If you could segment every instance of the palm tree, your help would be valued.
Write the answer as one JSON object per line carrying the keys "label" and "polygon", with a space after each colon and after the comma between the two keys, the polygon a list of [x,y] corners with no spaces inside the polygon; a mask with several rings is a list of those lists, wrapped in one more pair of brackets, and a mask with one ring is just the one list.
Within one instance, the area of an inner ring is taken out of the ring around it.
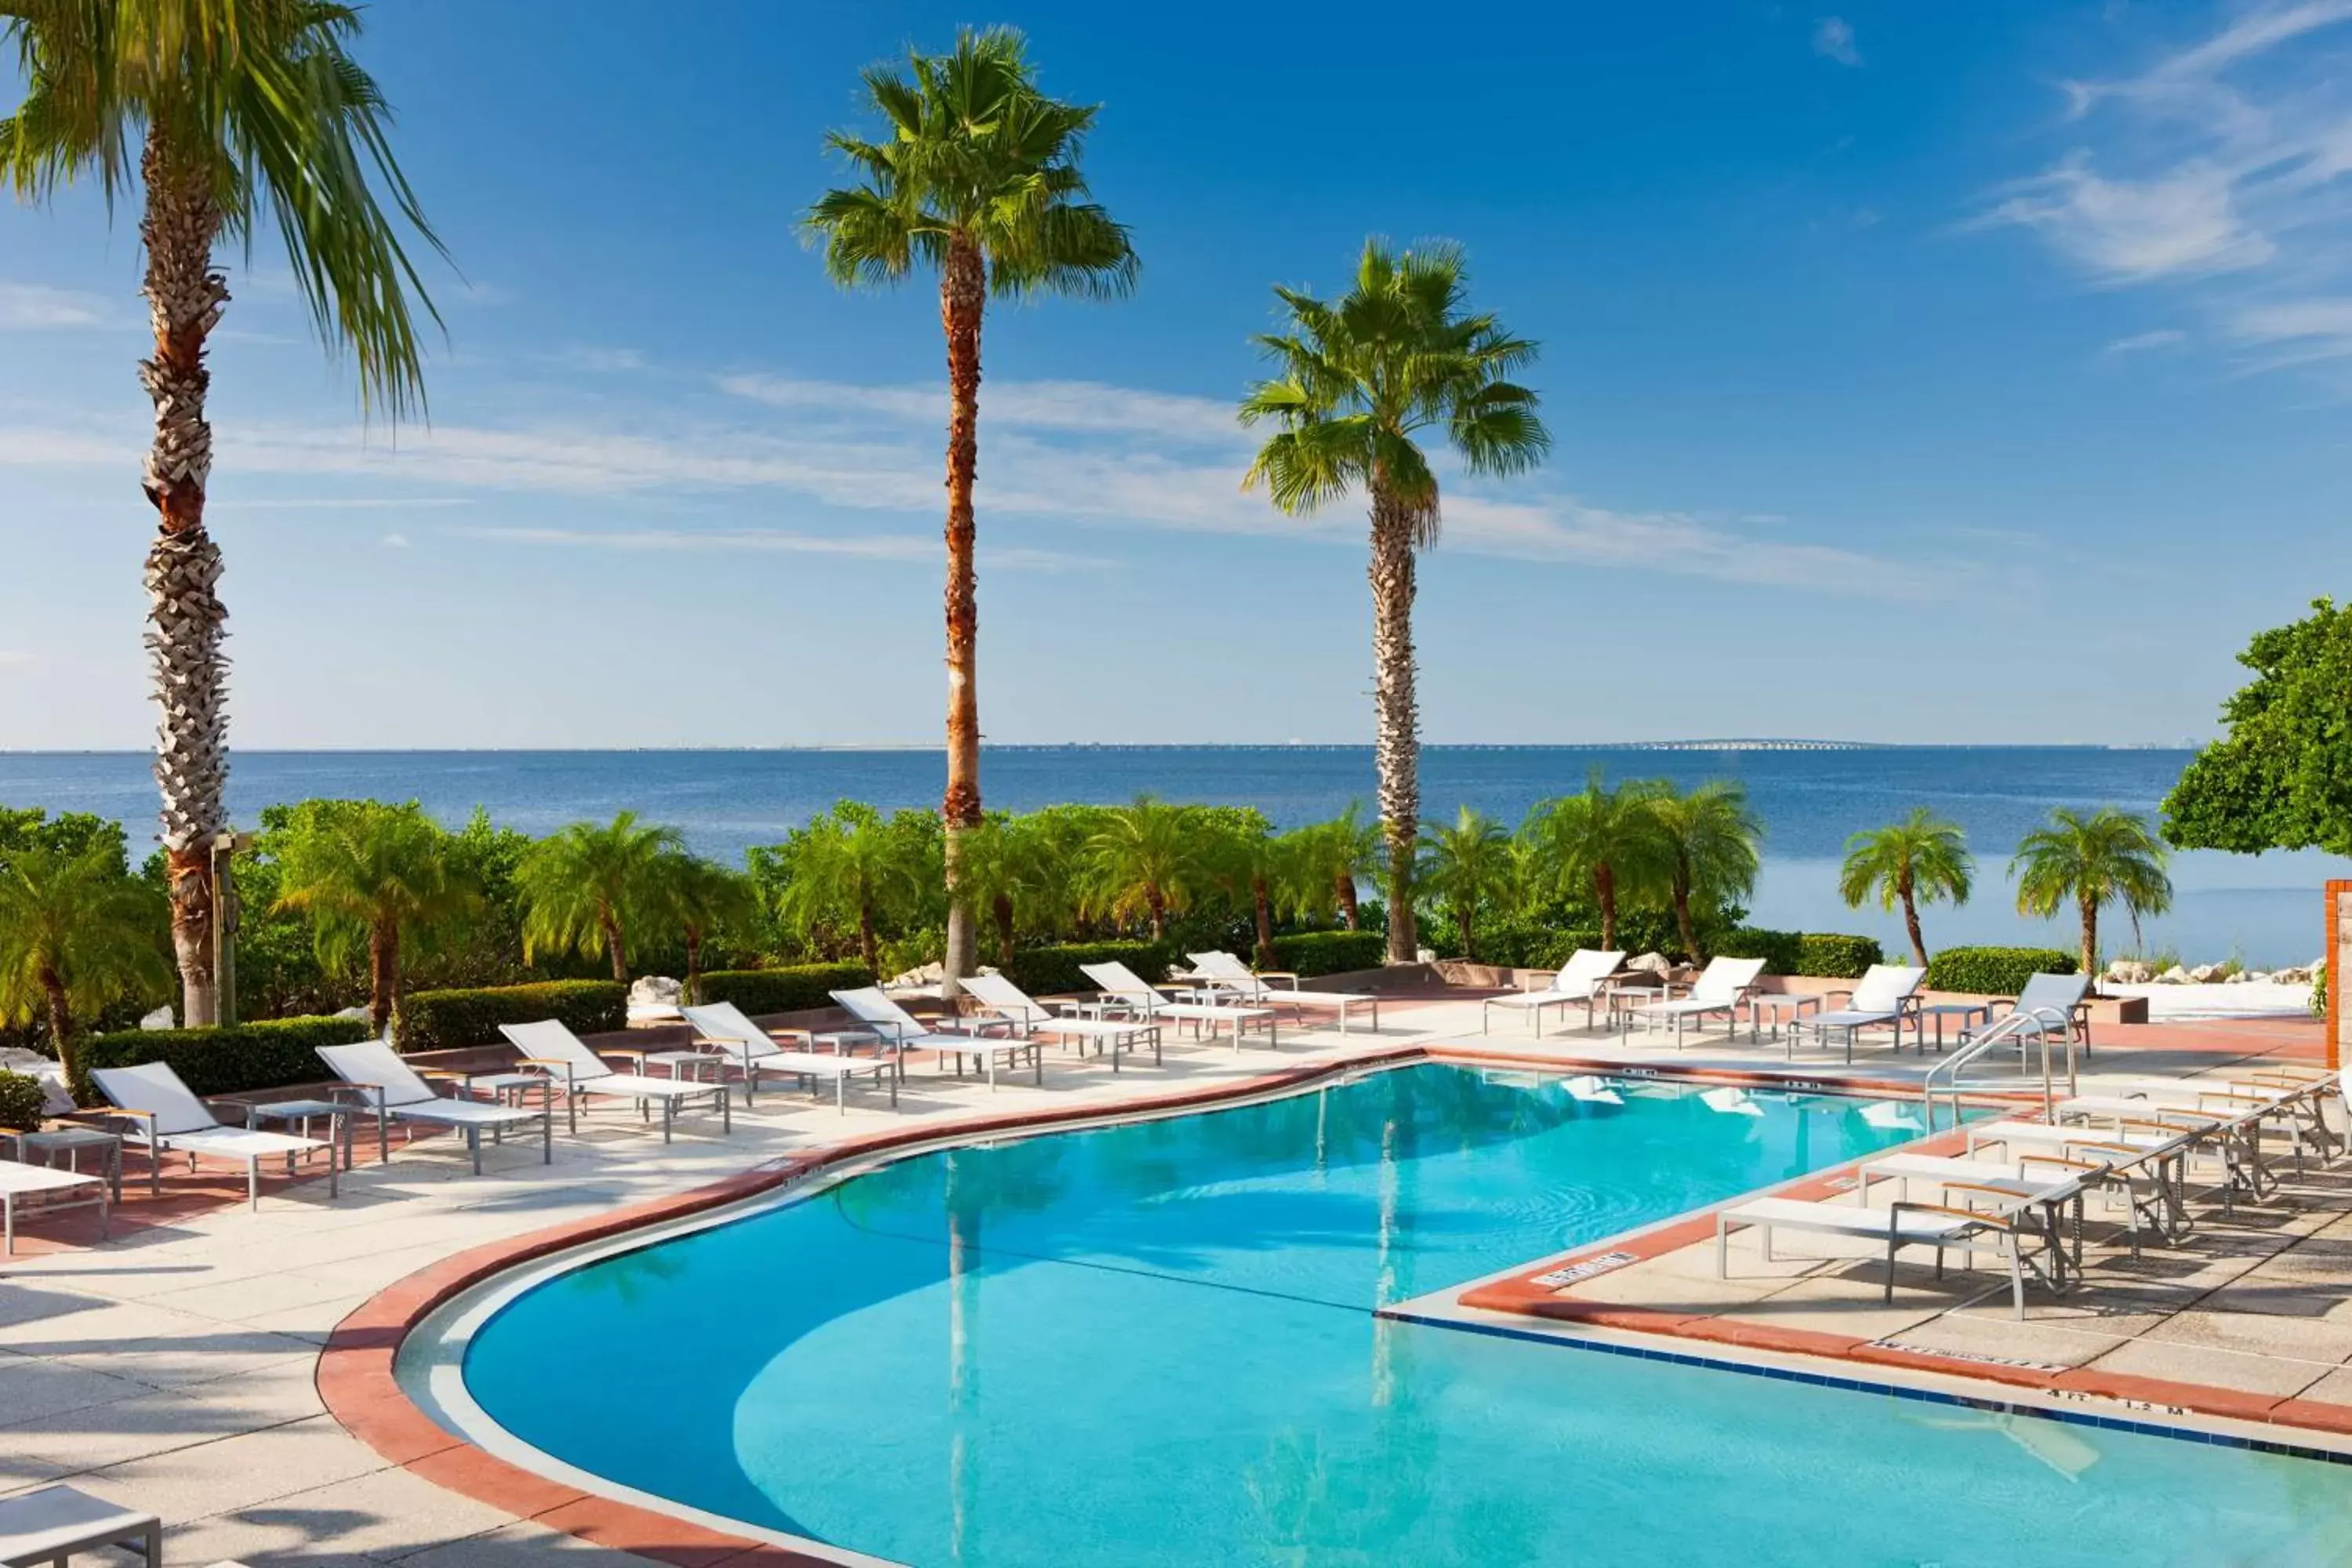
{"label": "palm tree", "polygon": [[1352,801],[1341,816],[1328,822],[1307,825],[1283,836],[1284,903],[1291,912],[1314,921],[1328,921],[1336,910],[1345,930],[1360,930],[1358,879],[1377,874],[1381,864],[1382,834],[1379,823],[1361,821],[1361,803]]}
{"label": "palm tree", "polygon": [[1034,836],[1024,832],[1018,819],[993,813],[962,835],[959,876],[959,889],[976,910],[983,910],[995,929],[998,964],[1010,963],[1014,948],[1019,900],[1028,883]]}
{"label": "palm tree", "polygon": [[1762,823],[1748,805],[1744,785],[1729,781],[1710,781],[1683,795],[1670,782],[1659,781],[1648,800],[1664,838],[1668,859],[1668,889],[1685,953],[1692,963],[1705,962],[1693,915],[1695,900],[1713,909],[1751,894],[1759,871]]}
{"label": "palm tree", "polygon": [[912,902],[919,895],[919,868],[906,839],[870,805],[845,800],[793,835],[787,849],[789,878],[781,894],[779,913],[805,932],[845,921],[856,928],[861,960],[877,977],[882,973],[877,920]]}
{"label": "palm tree", "polygon": [[363,403],[395,421],[423,403],[415,308],[434,313],[397,231],[401,223],[441,250],[389,148],[389,111],[375,84],[347,51],[360,26],[356,9],[316,0],[19,0],[0,16],[0,40],[23,61],[26,96],[0,127],[0,182],[37,202],[80,178],[95,178],[110,204],[136,176],[143,190],[142,244],[154,349],[139,369],[156,416],[142,488],[158,520],[143,575],[151,604],[147,637],[161,718],[155,766],[184,1022],[215,1022],[214,848],[226,827],[226,611],[215,591],[223,563],[204,515],[212,459],[205,349],[230,296],[213,253],[222,239],[249,242],[265,217],[275,225],[319,336],[354,360]]}
{"label": "palm tree", "polygon": [[1388,962],[1412,963],[1417,951],[1410,882],[1419,816],[1418,717],[1412,624],[1417,552],[1435,544],[1441,528],[1438,481],[1414,436],[1435,426],[1471,475],[1507,475],[1531,469],[1549,448],[1534,393],[1505,378],[1536,358],[1535,343],[1508,334],[1493,315],[1464,313],[1467,268],[1461,248],[1445,242],[1400,253],[1374,238],[1364,246],[1352,291],[1334,303],[1277,287],[1288,330],[1259,338],[1278,373],[1250,389],[1239,410],[1245,425],[1272,419],[1282,428],[1263,446],[1244,479],[1244,489],[1265,482],[1274,504],[1288,514],[1307,512],[1354,491],[1369,496],[1379,799],[1388,847]]}
{"label": "palm tree", "polygon": [[1095,122],[1097,107],[1060,102],[1041,93],[1017,30],[961,31],[951,52],[939,57],[909,53],[906,75],[877,66],[864,73],[865,94],[887,125],[882,141],[833,132],[826,145],[846,161],[862,183],[826,192],[807,213],[806,231],[823,243],[826,271],[840,285],[897,284],[919,266],[938,272],[949,372],[946,635],[949,681],[947,784],[942,805],[950,901],[945,973],[950,979],[972,972],[975,945],[971,901],[958,895],[962,836],[982,820],[977,692],[973,507],[982,321],[987,297],[1023,299],[1043,291],[1110,298],[1131,290],[1139,267],[1126,229],[1091,201],[1079,164],[1083,139]]}
{"label": "palm tree", "polygon": [[673,827],[641,824],[635,812],[623,811],[608,825],[576,823],[533,845],[517,868],[516,881],[525,907],[522,931],[526,963],[541,950],[573,951],[584,957],[608,956],[614,981],[627,983],[627,943],[631,928],[656,916],[665,858],[683,852],[683,840]]}
{"label": "palm tree", "polygon": [[651,914],[676,927],[682,935],[687,963],[680,994],[687,1004],[698,1003],[704,943],[714,930],[747,923],[757,911],[759,901],[753,884],[745,874],[709,859],[685,853],[672,853],[657,860],[650,898]]}
{"label": "palm tree", "polygon": [[1901,909],[1915,964],[1924,968],[1928,962],[1917,912],[1918,904],[1946,901],[1965,903],[1969,894],[1975,865],[1959,826],[1918,806],[1902,822],[1856,833],[1849,838],[1838,885],[1840,895],[1850,909],[1874,897],[1884,910]]}
{"label": "palm tree", "polygon": [[1201,836],[1191,812],[1144,794],[1130,805],[1111,810],[1087,847],[1097,906],[1117,920],[1146,919],[1153,942],[1164,940],[1168,913],[1186,908],[1205,869]]}
{"label": "palm tree", "polygon": [[1423,884],[1447,908],[1460,935],[1463,959],[1475,963],[1474,927],[1481,908],[1510,905],[1519,886],[1519,858],[1509,831],[1499,822],[1464,805],[1453,825],[1424,824],[1430,839],[1422,874]]}
{"label": "palm tree", "polygon": [[63,1070],[78,1099],[89,1100],[86,1072],[79,1057],[75,1021],[92,1017],[107,1004],[126,995],[148,998],[163,994],[172,972],[164,943],[169,914],[149,886],[126,875],[118,847],[95,843],[76,854],[42,847],[13,854],[0,870],[0,1024],[16,1027],[44,1016]]}
{"label": "palm tree", "polygon": [[2049,825],[2022,838],[2010,867],[2017,885],[2019,912],[2043,919],[2053,917],[2070,898],[2076,905],[2081,921],[2081,963],[2084,974],[2097,973],[2097,919],[2103,904],[2121,902],[2136,923],[2142,915],[2164,913],[2169,907],[2173,889],[2166,871],[2167,852],[2143,817],[2108,806],[2085,814],[2062,807],[2052,811]]}
{"label": "palm tree", "polygon": [[371,1024],[380,1033],[390,1021],[399,998],[403,944],[463,921],[481,907],[481,898],[453,854],[449,836],[414,802],[395,806],[375,801],[312,800],[302,803],[268,845],[278,864],[278,908],[301,911],[311,918],[313,944],[323,968],[341,973],[362,942],[368,955]]}
{"label": "palm tree", "polygon": [[1277,962],[1273,946],[1276,886],[1286,871],[1287,851],[1262,813],[1253,808],[1224,808],[1197,813],[1206,842],[1205,875],[1224,892],[1249,904],[1253,925],[1253,966],[1261,971],[1274,968]]}
{"label": "palm tree", "polygon": [[1660,821],[1650,805],[1657,786],[1634,781],[1608,789],[1596,769],[1583,792],[1538,802],[1522,826],[1520,836],[1530,864],[1567,898],[1590,897],[1600,916],[1603,948],[1616,949],[1620,902],[1651,899],[1668,883],[1671,855]]}

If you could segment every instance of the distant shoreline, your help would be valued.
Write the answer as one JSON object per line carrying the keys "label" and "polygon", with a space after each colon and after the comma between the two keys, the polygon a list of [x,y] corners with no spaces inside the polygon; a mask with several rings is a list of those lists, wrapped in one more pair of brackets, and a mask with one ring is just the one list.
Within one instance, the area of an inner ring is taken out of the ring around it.
{"label": "distant shoreline", "polygon": [[[1887,742],[1790,738],[1662,740],[1598,742],[1423,742],[1423,752],[1651,752],[1711,753],[1838,752],[2194,752],[2195,745],[2152,742]],[[655,755],[933,754],[943,754],[943,747],[928,743],[877,742],[857,744],[613,746],[239,747],[232,751],[232,766],[236,756]],[[982,752],[1371,752],[1370,742],[985,742]],[[152,754],[144,748],[0,749],[0,758],[142,757]]]}

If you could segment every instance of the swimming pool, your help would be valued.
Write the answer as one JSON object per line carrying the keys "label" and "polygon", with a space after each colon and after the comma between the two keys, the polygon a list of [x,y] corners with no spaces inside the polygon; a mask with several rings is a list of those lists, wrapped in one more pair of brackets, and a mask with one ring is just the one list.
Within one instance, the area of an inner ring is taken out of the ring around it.
{"label": "swimming pool", "polygon": [[1511,1341],[1376,1317],[1374,1309],[1909,1137],[1865,1120],[1861,1100],[1756,1093],[1739,1105],[1658,1083],[1625,1086],[1622,1105],[1577,1100],[1558,1083],[1427,1064],[1247,1107],[913,1157],[784,1205],[563,1272],[519,1296],[472,1335],[463,1371],[468,1396],[509,1434],[591,1475],[732,1519],[915,1564],[2003,1563],[2280,1563],[2340,1560],[2352,1547],[2352,1471],[2252,1452]]}

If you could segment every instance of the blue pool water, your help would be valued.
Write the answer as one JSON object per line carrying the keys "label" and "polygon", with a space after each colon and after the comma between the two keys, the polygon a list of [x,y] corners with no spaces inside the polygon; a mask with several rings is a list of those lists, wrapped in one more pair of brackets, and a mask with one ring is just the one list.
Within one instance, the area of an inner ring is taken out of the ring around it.
{"label": "blue pool water", "polygon": [[1575,1101],[1555,1083],[1423,1065],[1264,1105],[910,1159],[797,1204],[582,1268],[525,1293],[475,1336],[466,1382],[488,1414],[538,1448],[601,1476],[709,1510],[915,1564],[1423,1564],[2309,1563],[2352,1557],[2352,1470],[2309,1461],[1394,1322],[1372,1310],[1907,1137],[1866,1122],[1857,1100],[1757,1095],[1751,1114],[1728,1114],[1667,1086],[1630,1087],[1622,1107]]}

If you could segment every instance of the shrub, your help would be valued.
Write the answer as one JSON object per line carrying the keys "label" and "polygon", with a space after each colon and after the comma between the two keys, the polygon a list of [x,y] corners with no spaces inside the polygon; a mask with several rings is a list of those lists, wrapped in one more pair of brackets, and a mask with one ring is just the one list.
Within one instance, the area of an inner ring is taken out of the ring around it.
{"label": "shrub", "polygon": [[748,1016],[761,1016],[832,1006],[830,992],[874,985],[876,977],[863,963],[839,963],[763,969],[712,972],[699,976],[701,995],[706,1002],[730,1002]]}
{"label": "shrub", "polygon": [[1806,939],[1802,933],[1762,928],[1742,927],[1727,933],[1716,943],[1714,956],[1765,960],[1765,973],[1784,975],[1808,972],[1801,969]]}
{"label": "shrub", "polygon": [[41,1124],[47,1088],[41,1080],[27,1075],[0,1069],[0,1128],[24,1131],[37,1131]]}
{"label": "shrub", "polygon": [[1872,965],[1884,962],[1883,949],[1877,939],[1846,934],[1808,932],[1801,935],[1796,970],[1786,972],[1812,976],[1859,980]]}
{"label": "shrub", "polygon": [[2312,1014],[2315,1018],[2326,1019],[2328,1012],[2328,988],[2330,965],[2323,963],[2314,971],[2310,1005]]}
{"label": "shrub", "polygon": [[1272,939],[1276,968],[1292,971],[1305,977],[1378,968],[1383,963],[1387,940],[1384,932],[1339,931],[1296,932]]}
{"label": "shrub", "polygon": [[1032,996],[1092,992],[1098,989],[1078,966],[1085,963],[1123,962],[1141,978],[1154,984],[1164,977],[1170,965],[1167,951],[1149,942],[1118,941],[1016,949],[1010,963],[999,966],[1003,973]]}
{"label": "shrub", "polygon": [[163,1031],[125,1031],[94,1036],[82,1042],[79,1054],[90,1068],[134,1066],[161,1061],[172,1067],[192,1091],[201,1096],[234,1093],[320,1081],[331,1076],[314,1050],[318,1046],[351,1044],[371,1037],[367,1020],[332,1017],[295,1017],[220,1026]]}
{"label": "shrub", "polygon": [[1932,955],[1926,979],[1927,988],[1941,991],[2012,996],[2018,994],[2034,973],[2073,974],[2080,969],[2076,956],[2062,950],[2011,947],[1952,947]]}
{"label": "shrub", "polygon": [[493,988],[415,992],[401,999],[395,1020],[395,1040],[402,1052],[420,1052],[496,1044],[500,1040],[497,1026],[555,1018],[579,1035],[615,1031],[626,1026],[626,988],[618,982],[584,980],[551,982]]}

